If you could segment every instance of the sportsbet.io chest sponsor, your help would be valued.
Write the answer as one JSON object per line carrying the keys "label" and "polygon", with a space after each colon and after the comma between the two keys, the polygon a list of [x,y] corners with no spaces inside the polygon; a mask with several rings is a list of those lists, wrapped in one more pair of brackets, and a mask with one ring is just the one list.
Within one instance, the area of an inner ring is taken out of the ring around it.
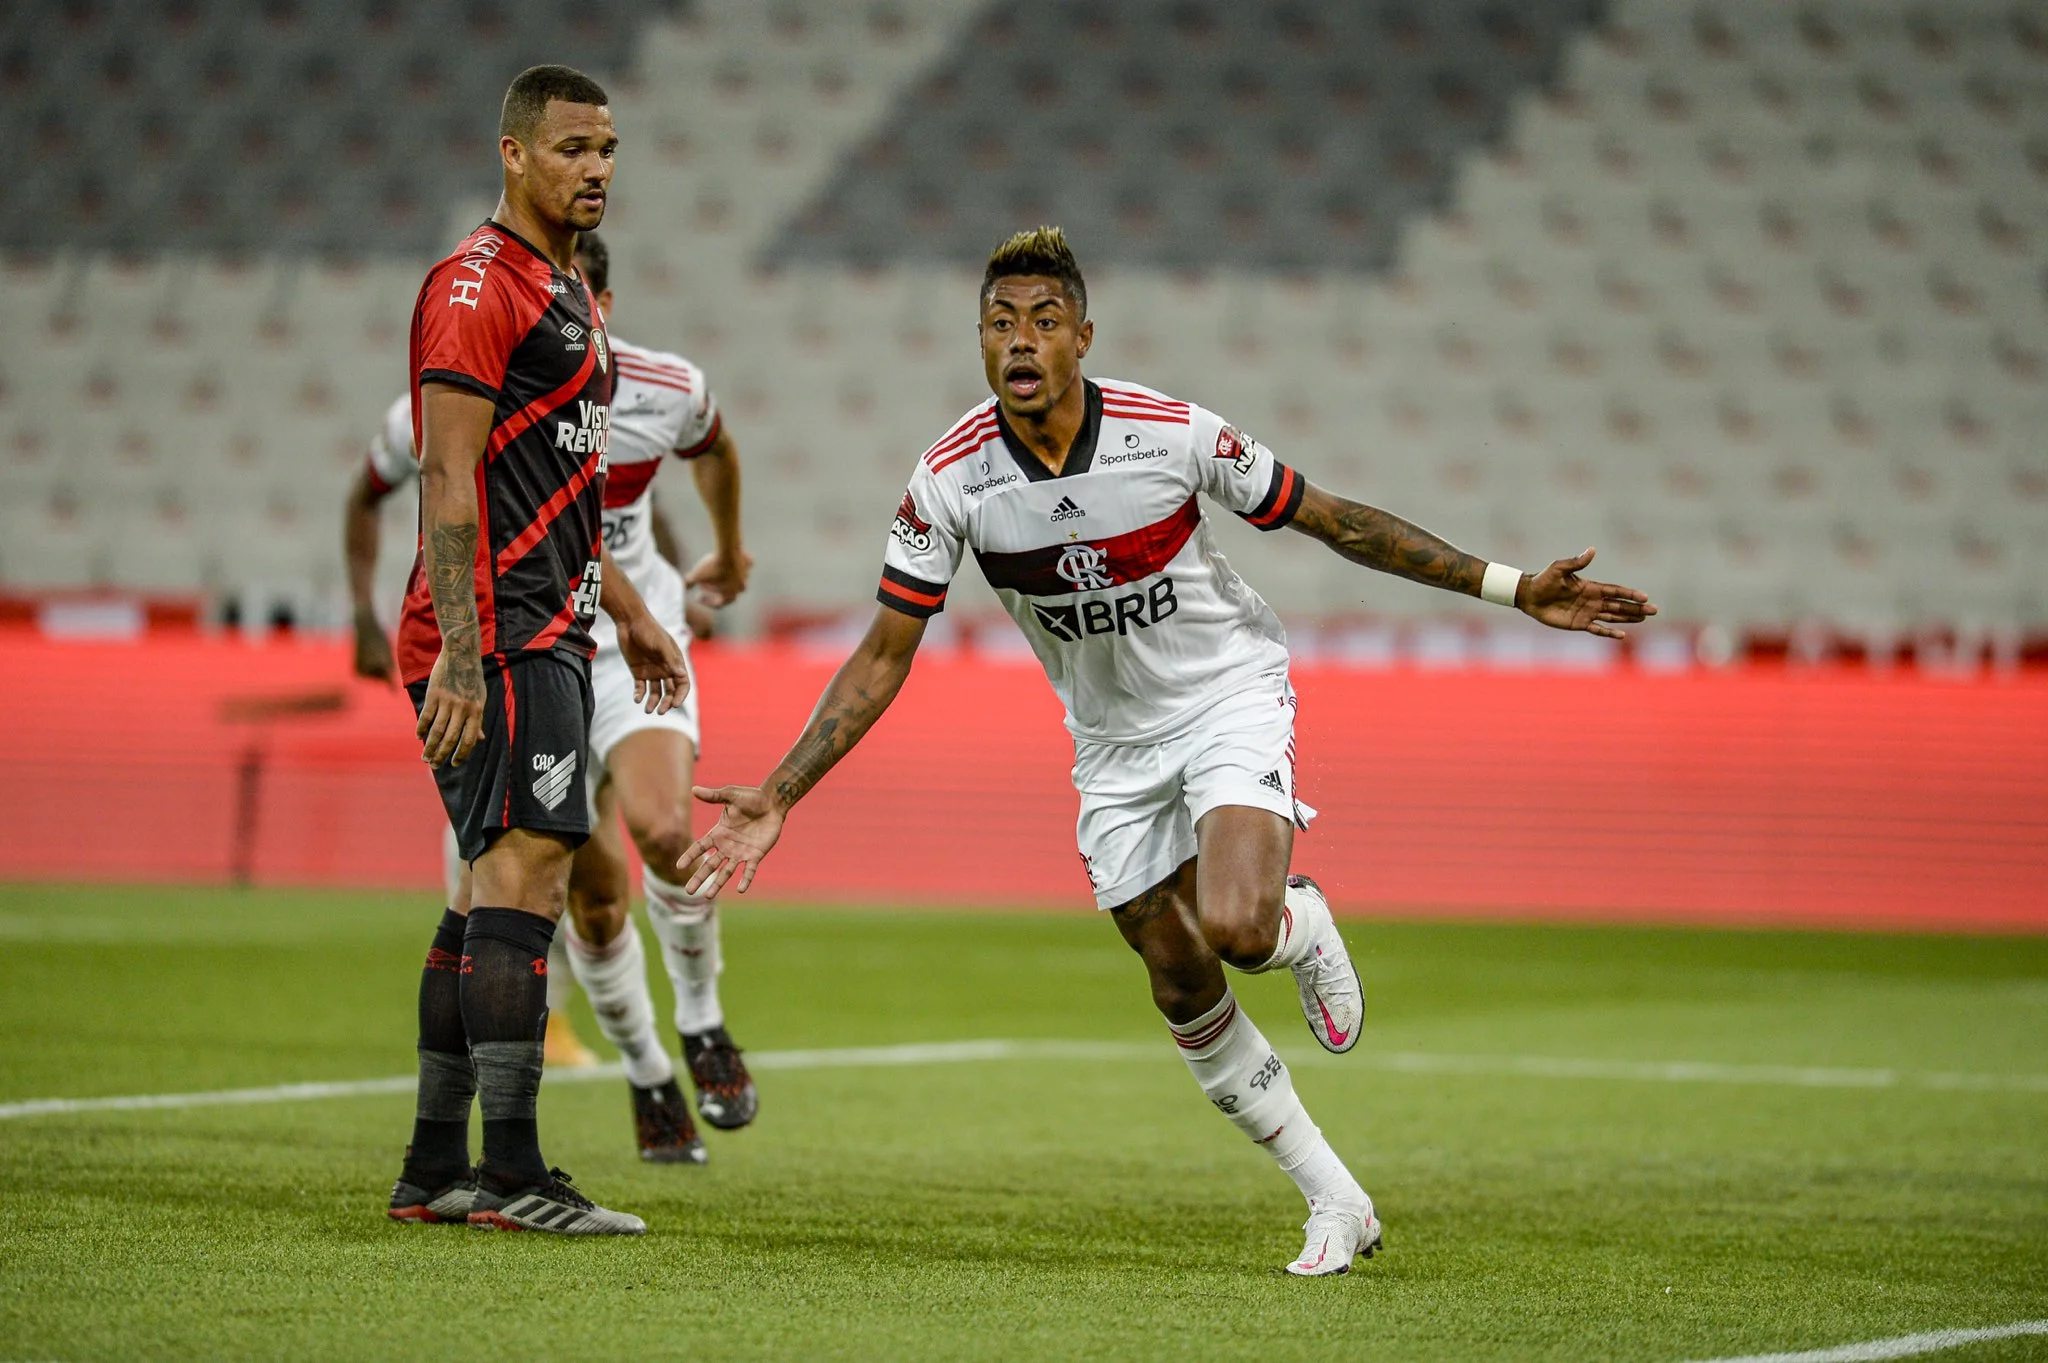
{"label": "sportsbet.io chest sponsor", "polygon": [[1112,465],[1156,459],[1166,457],[1170,452],[1166,445],[1145,446],[1140,435],[1132,431],[1124,436],[1124,449],[1106,452],[1098,456],[1095,462],[1100,466]]}

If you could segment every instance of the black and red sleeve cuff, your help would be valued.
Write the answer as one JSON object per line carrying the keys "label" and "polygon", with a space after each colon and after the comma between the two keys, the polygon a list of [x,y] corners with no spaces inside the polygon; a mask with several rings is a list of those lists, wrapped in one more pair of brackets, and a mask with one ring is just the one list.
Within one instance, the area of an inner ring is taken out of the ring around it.
{"label": "black and red sleeve cuff", "polygon": [[687,447],[678,447],[673,450],[674,457],[685,460],[694,459],[708,452],[718,441],[722,433],[722,413],[714,413],[712,423],[703,437],[697,442]]}
{"label": "black and red sleeve cuff", "polygon": [[1292,468],[1275,460],[1271,482],[1263,499],[1252,511],[1236,513],[1250,524],[1262,531],[1276,530],[1289,524],[1297,512],[1305,494],[1306,480]]}
{"label": "black and red sleeve cuff", "polygon": [[457,370],[430,368],[419,371],[417,382],[421,384],[432,382],[442,383],[469,391],[495,402],[499,396],[499,389],[476,376]]}
{"label": "black and red sleeve cuff", "polygon": [[927,618],[944,609],[948,585],[924,581],[885,564],[876,599],[884,605],[916,618]]}

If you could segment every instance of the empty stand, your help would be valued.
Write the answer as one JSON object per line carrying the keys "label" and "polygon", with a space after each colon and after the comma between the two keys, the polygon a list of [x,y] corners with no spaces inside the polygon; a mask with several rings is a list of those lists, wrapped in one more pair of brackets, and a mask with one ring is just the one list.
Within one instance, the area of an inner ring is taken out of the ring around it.
{"label": "empty stand", "polygon": [[[619,334],[702,363],[743,452],[756,588],[738,618],[861,607],[889,516],[916,453],[985,392],[971,335],[979,259],[1000,235],[1044,219],[1065,222],[1089,271],[1098,338],[1090,371],[1159,386],[1227,414],[1317,479],[1528,567],[1595,542],[1613,575],[1643,583],[1681,620],[1776,632],[1813,620],[1891,640],[1937,625],[2009,633],[2048,625],[2048,7],[2039,0],[1622,0],[1588,3],[984,4],[977,0],[703,0],[659,19],[648,5],[599,7],[609,38],[555,42],[560,6],[215,6],[33,5],[0,20],[0,119],[81,169],[58,181],[42,162],[8,193],[45,195],[58,214],[5,214],[0,300],[39,337],[0,356],[0,577],[12,590],[92,584],[199,589],[261,616],[337,619],[339,495],[384,404],[402,383],[405,316],[453,202],[489,201],[489,109],[531,39],[612,82],[626,148],[609,218]],[[1438,617],[1458,603],[1353,569],[1304,540],[1221,524],[1218,537],[1247,576],[1291,616]],[[404,170],[426,217],[335,252],[327,185],[298,185],[287,168],[333,159],[344,202],[379,202],[387,166]],[[232,171],[202,186],[262,230],[246,241],[172,212],[192,138],[229,137]],[[969,568],[950,613],[970,618],[993,605]],[[681,479],[665,502],[703,537]],[[392,539],[410,540],[404,499],[393,499]],[[239,109],[280,110],[256,136]],[[64,193],[98,203],[104,233]]]}

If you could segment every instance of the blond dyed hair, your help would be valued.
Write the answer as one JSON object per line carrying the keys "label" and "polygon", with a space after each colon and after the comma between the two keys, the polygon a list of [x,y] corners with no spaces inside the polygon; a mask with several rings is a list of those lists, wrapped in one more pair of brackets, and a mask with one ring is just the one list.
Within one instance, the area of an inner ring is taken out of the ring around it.
{"label": "blond dyed hair", "polygon": [[1016,233],[995,248],[988,259],[980,297],[985,304],[996,283],[1003,278],[1026,276],[1048,277],[1058,282],[1074,303],[1080,316],[1085,319],[1087,312],[1087,290],[1079,265],[1061,226],[1043,225]]}

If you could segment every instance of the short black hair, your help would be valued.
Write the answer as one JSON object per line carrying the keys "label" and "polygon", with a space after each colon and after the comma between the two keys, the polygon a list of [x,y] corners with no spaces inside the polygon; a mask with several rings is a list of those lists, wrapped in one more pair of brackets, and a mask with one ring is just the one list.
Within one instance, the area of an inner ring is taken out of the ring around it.
{"label": "short black hair", "polygon": [[1087,316],[1087,292],[1081,270],[1061,228],[1057,226],[1042,226],[1014,234],[993,251],[987,263],[980,297],[985,304],[996,283],[1005,277],[1028,276],[1050,277],[1058,282],[1074,303],[1081,319]]}
{"label": "short black hair", "polygon": [[521,72],[508,87],[501,109],[500,134],[528,144],[538,131],[550,102],[555,101],[585,105],[608,106],[609,98],[602,86],[582,72],[563,65],[548,64],[531,67]]}
{"label": "short black hair", "polygon": [[609,273],[609,254],[607,246],[594,230],[580,233],[576,250],[576,260],[589,292],[593,298],[607,289]]}

